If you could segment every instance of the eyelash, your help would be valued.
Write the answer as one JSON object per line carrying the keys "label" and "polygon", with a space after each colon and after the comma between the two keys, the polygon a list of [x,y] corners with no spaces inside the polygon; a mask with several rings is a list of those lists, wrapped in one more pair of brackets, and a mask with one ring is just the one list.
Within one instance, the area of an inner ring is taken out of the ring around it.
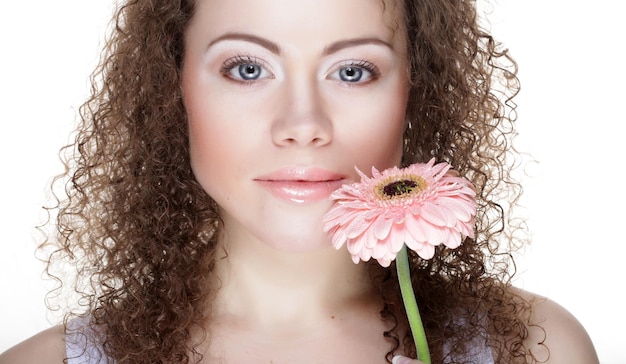
{"label": "eyelash", "polygon": [[237,67],[244,64],[250,64],[257,65],[263,68],[267,69],[265,62],[253,56],[245,55],[236,55],[236,56],[226,59],[220,67],[220,73],[226,77],[236,82],[245,83],[249,83],[257,80],[241,80],[233,78],[229,75],[232,70]]}
{"label": "eyelash", "polygon": [[374,80],[380,77],[381,74],[380,71],[376,65],[364,59],[356,61],[348,61],[344,62],[340,65],[339,69],[347,67],[354,67],[363,68],[371,74],[371,78]]}

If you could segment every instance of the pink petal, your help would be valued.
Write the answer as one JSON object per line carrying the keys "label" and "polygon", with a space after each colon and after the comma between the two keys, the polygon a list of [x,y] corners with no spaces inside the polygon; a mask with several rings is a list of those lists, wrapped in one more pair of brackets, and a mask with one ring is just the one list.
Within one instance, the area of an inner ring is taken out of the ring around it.
{"label": "pink petal", "polygon": [[380,240],[385,239],[388,235],[390,231],[393,224],[393,220],[384,217],[378,216],[372,224],[371,228],[375,237]]}
{"label": "pink petal", "polygon": [[461,245],[461,236],[460,234],[455,232],[451,232],[448,239],[443,244],[449,248],[454,249]]}
{"label": "pink petal", "polygon": [[345,226],[347,236],[351,239],[356,237],[362,234],[366,229],[370,227],[371,223],[367,221],[365,216],[362,214],[356,216],[349,224]]}
{"label": "pink petal", "polygon": [[402,247],[407,241],[411,239],[411,237],[406,228],[405,224],[394,224],[387,239],[387,245],[391,251],[394,255],[398,253]]}
{"label": "pink petal", "polygon": [[436,230],[438,230],[438,234],[439,238],[436,242],[434,241],[432,245],[436,246],[439,245],[444,244],[449,240],[451,239],[451,234],[452,228],[448,227],[440,227]]}
{"label": "pink petal", "polygon": [[350,209],[344,208],[341,204],[337,204],[330,210],[325,215],[323,220],[326,222],[334,221],[340,219],[347,214],[351,213],[358,212],[358,211]]}
{"label": "pink petal", "polygon": [[430,245],[428,244],[423,242],[419,242],[414,240],[410,240],[410,239],[406,241],[407,248],[411,250],[416,252],[421,250],[423,249],[425,245]]}
{"label": "pink petal", "polygon": [[415,250],[418,255],[422,258],[427,260],[432,258],[434,255],[435,250],[434,246],[433,246],[429,244],[425,244],[421,249],[417,250]]}
{"label": "pink petal", "polygon": [[469,220],[471,221],[465,222],[459,222],[456,227],[455,227],[460,234],[464,236],[469,236],[467,237],[473,238],[474,236],[473,225],[474,227],[474,220],[473,218]]}
{"label": "pink petal", "polygon": [[331,232],[331,237],[332,245],[337,249],[338,249],[347,241],[347,237],[345,234],[345,230],[343,229],[338,229],[338,228],[332,231]]}
{"label": "pink petal", "polygon": [[346,243],[349,252],[353,254],[358,254],[361,250],[366,249],[367,242],[366,241],[363,237],[356,237],[358,238],[348,240],[347,245]]}
{"label": "pink petal", "polygon": [[453,212],[456,218],[466,221],[470,218],[475,214],[475,210],[472,206],[471,202],[458,198],[447,198],[442,200],[441,204]]}
{"label": "pink petal", "polygon": [[348,250],[351,254],[356,254],[360,252],[363,248],[363,243],[364,242],[359,239],[351,239],[346,242],[346,246]]}
{"label": "pink petal", "polygon": [[405,238],[401,240],[399,239],[389,239],[387,243],[388,248],[389,246],[389,251],[393,252],[395,256],[402,248],[402,244],[403,246],[408,240],[410,240],[405,237],[409,234],[404,234]]}
{"label": "pink petal", "polygon": [[358,255],[362,261],[369,261],[371,257],[371,252],[370,250],[366,248],[361,250]]}
{"label": "pink petal", "polygon": [[391,261],[395,260],[396,256],[394,255],[392,256],[387,256],[377,259],[377,260],[382,267],[389,267]]}
{"label": "pink petal", "polygon": [[409,233],[416,241],[423,242],[427,241],[428,238],[426,232],[427,229],[430,229],[430,225],[419,217],[408,215],[405,221],[405,226]]}
{"label": "pink petal", "polygon": [[454,225],[458,219],[457,215],[455,210],[449,208],[448,204],[442,203],[438,206],[442,215],[446,215],[445,216],[446,221],[444,226],[449,227],[455,226]]}
{"label": "pink petal", "polygon": [[446,228],[439,227],[437,226],[431,225],[431,229],[426,229],[427,238],[426,242],[431,245],[438,245],[442,243],[446,238],[447,237],[445,233]]}
{"label": "pink petal", "polygon": [[344,210],[342,214],[336,217],[333,221],[329,222],[329,224],[346,225],[356,218],[359,214],[363,214],[363,210]]}
{"label": "pink petal", "polygon": [[378,244],[378,240],[374,235],[371,229],[369,229],[363,233],[363,239],[365,242],[365,247],[369,249],[374,249],[377,244]]}
{"label": "pink petal", "polygon": [[372,250],[372,257],[376,259],[380,258],[385,257],[389,250],[388,248],[388,244],[386,244],[386,241],[379,241],[374,246]]}
{"label": "pink petal", "polygon": [[446,215],[441,210],[438,206],[431,203],[425,203],[422,208],[422,212],[421,214],[422,218],[432,224],[439,226],[446,226],[448,219]]}

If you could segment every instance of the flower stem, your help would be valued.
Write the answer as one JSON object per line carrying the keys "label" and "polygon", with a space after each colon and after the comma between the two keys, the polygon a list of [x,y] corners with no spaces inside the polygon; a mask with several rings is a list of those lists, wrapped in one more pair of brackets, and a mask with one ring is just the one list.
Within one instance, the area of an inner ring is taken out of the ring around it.
{"label": "flower stem", "polygon": [[409,266],[406,243],[399,252],[396,258],[396,264],[398,279],[405,308],[417,351],[418,359],[426,364],[430,364],[431,362],[427,340],[420,315],[414,292],[412,287]]}

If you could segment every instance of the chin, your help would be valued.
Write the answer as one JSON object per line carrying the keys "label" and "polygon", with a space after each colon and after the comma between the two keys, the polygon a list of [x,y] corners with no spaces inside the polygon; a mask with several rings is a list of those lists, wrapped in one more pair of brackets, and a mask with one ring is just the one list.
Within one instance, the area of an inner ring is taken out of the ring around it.
{"label": "chin", "polygon": [[300,231],[293,234],[282,234],[266,240],[267,241],[273,242],[269,244],[275,249],[287,252],[309,252],[328,249],[332,247],[331,241],[327,235],[323,233],[311,233],[307,234]]}

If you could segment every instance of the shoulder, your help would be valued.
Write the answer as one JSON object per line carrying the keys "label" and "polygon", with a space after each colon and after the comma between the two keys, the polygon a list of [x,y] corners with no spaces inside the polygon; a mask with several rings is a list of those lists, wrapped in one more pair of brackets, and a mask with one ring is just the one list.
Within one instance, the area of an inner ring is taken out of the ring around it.
{"label": "shoulder", "polygon": [[566,363],[571,364],[588,364],[599,363],[596,351],[588,334],[582,325],[572,314],[559,304],[549,299],[521,290],[521,295],[530,300],[533,307],[533,314],[528,327],[528,337],[525,342],[526,346],[541,360],[546,360],[545,363],[552,364]]}
{"label": "shoulder", "polygon": [[0,364],[21,364],[40,363],[44,364],[48,363],[53,364],[62,363],[65,358],[65,331],[63,326],[56,326],[43,331],[24,341],[9,349],[0,355]]}

